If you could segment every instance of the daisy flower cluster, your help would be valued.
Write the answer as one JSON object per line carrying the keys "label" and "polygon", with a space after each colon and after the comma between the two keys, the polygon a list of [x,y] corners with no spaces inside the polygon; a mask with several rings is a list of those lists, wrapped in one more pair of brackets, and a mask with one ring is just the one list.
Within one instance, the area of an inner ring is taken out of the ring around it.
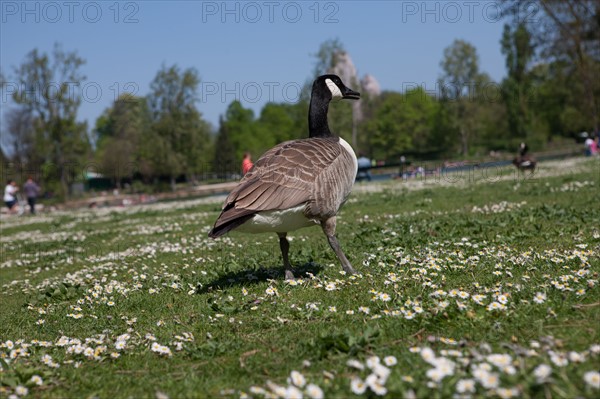
{"label": "daisy flower cluster", "polygon": [[[350,390],[357,395],[362,395],[369,391],[378,396],[382,396],[387,394],[386,384],[391,374],[391,368],[397,364],[397,358],[390,355],[381,359],[377,356],[372,356],[366,359],[364,364],[358,360],[354,359],[348,360],[346,365],[354,371],[350,381]],[[366,374],[366,378],[360,375]]]}
{"label": "daisy flower cluster", "polygon": [[[138,353],[148,350],[161,356],[171,357],[172,353],[170,347],[156,342],[156,337],[149,333],[142,338],[133,336],[129,333],[125,333],[111,337],[105,334],[99,334],[82,339],[63,335],[54,342],[35,340],[27,341],[20,339],[15,341],[9,340],[0,343],[0,374],[25,367],[38,370],[38,374],[32,376],[31,380],[21,381],[29,390],[41,385],[48,379],[53,380],[55,370],[65,366],[71,366],[75,368],[83,367],[89,361],[117,360],[124,352]],[[170,343],[179,351],[183,350],[185,344],[195,341],[193,334],[188,332],[174,335]],[[14,390],[13,394],[20,396],[26,396]],[[9,366],[9,370],[4,369],[3,363]],[[17,377],[22,376],[18,372]]]}
{"label": "daisy flower cluster", "polygon": [[[363,362],[356,359],[348,359],[346,365],[350,372],[350,376],[338,376],[324,369],[321,373],[325,381],[320,385],[309,383],[308,379],[300,372],[296,370],[291,370],[286,384],[282,385],[268,380],[264,386],[251,386],[247,392],[231,390],[230,394],[238,393],[240,398],[246,398],[260,396],[267,398],[293,399],[298,398],[321,399],[327,397],[326,389],[336,382],[341,384],[347,390],[355,395],[368,395],[385,396],[388,392],[386,385],[392,373],[392,367],[398,364],[396,357],[392,356],[386,356],[382,359],[377,356],[370,356]],[[310,362],[305,360],[303,366],[310,367]]]}
{"label": "daisy flower cluster", "polygon": [[595,183],[592,181],[584,180],[586,181],[573,181],[562,184],[559,188],[551,187],[550,190],[552,192],[576,192],[583,188],[590,187],[594,187]]}
{"label": "daisy flower cluster", "polygon": [[491,214],[514,211],[512,210],[518,209],[527,204],[527,202],[523,201],[518,203],[514,203],[505,201],[500,202],[495,204],[485,205],[482,207],[474,206],[471,210],[472,213]]}
{"label": "daisy flower cluster", "polygon": [[[391,372],[398,363],[396,356],[370,356],[363,361],[353,358],[346,359],[346,367],[351,371],[337,376],[327,371],[321,373],[326,377],[325,390],[314,384],[308,384],[303,374],[293,370],[287,380],[287,385],[280,385],[268,380],[265,387],[251,386],[249,392],[239,391],[239,397],[260,396],[271,398],[322,398],[329,387],[344,386],[345,380],[348,394],[370,397],[391,395],[402,397],[428,397],[437,393],[443,396],[468,399],[482,396],[492,396],[504,399],[521,397],[525,393],[546,386],[550,388],[559,380],[577,385],[581,394],[592,395],[600,393],[600,373],[595,369],[600,359],[600,344],[594,344],[584,351],[555,352],[561,342],[551,337],[544,337],[538,341],[531,341],[528,346],[504,345],[505,351],[493,351],[490,345],[483,343],[476,345],[469,344],[459,349],[434,349],[429,346],[411,347],[408,352],[418,356],[424,367],[420,367],[416,359],[409,359],[411,370],[409,376]],[[456,346],[457,341],[450,338],[436,338],[430,337],[429,341],[447,345]],[[582,374],[577,369],[585,370]]]}
{"label": "daisy flower cluster", "polygon": [[[586,370],[578,386],[582,387],[582,391],[591,393],[600,387],[598,380],[600,374],[594,369],[600,359],[600,345],[596,344],[581,352],[559,352],[556,347],[561,343],[550,336],[537,341],[532,341],[526,348],[512,343],[510,352],[493,352],[490,346],[484,343],[469,349],[451,350],[443,349],[436,351],[428,347],[411,347],[410,352],[420,355],[421,359],[430,366],[423,376],[414,376],[416,380],[421,380],[428,388],[443,391],[460,398],[469,398],[475,395],[497,396],[501,398],[520,398],[525,388],[528,392],[535,386],[555,383],[557,379],[570,380],[578,374],[577,369],[569,370],[570,363]],[[531,381],[532,387],[523,386],[523,381]]]}
{"label": "daisy flower cluster", "polygon": [[[461,241],[436,243],[426,248],[414,248],[415,254],[406,254],[401,246],[382,248],[382,254],[372,254],[370,262],[385,259],[382,267],[386,272],[381,290],[376,287],[381,281],[369,274],[365,275],[375,287],[370,291],[373,295],[371,299],[382,316],[402,317],[408,320],[459,311],[466,313],[486,311],[493,314],[511,314],[531,305],[544,304],[553,290],[572,294],[573,298],[584,297],[589,290],[597,288],[597,275],[592,272],[590,260],[599,253],[585,244],[577,245],[575,249],[535,251],[531,250],[519,252],[506,245],[494,246],[484,243],[476,243],[464,237]],[[457,272],[484,275],[485,285],[476,281],[471,284],[454,287],[448,286],[446,275]],[[403,288],[406,284],[414,284],[413,280],[421,285],[425,296],[409,297]],[[396,259],[390,261],[390,255]]]}
{"label": "daisy flower cluster", "polygon": [[[279,385],[271,381],[266,382],[265,387],[255,386],[250,387],[249,392],[253,395],[268,398],[303,399],[301,398],[316,399],[323,399],[325,396],[323,390],[317,385],[313,383],[308,383],[307,379],[300,371],[292,370],[287,380],[287,385]],[[240,393],[240,398],[249,397],[245,392]]]}
{"label": "daisy flower cluster", "polygon": [[153,342],[150,347],[151,351],[157,353],[161,355],[168,356],[168,357],[172,356],[172,352],[168,346],[158,344],[157,342]]}

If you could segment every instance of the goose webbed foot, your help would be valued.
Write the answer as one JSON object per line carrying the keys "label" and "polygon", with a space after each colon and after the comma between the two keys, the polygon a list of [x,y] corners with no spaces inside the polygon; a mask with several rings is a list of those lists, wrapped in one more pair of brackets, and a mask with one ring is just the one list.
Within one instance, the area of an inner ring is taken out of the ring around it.
{"label": "goose webbed foot", "polygon": [[290,269],[286,269],[285,272],[285,280],[295,280],[295,277]]}

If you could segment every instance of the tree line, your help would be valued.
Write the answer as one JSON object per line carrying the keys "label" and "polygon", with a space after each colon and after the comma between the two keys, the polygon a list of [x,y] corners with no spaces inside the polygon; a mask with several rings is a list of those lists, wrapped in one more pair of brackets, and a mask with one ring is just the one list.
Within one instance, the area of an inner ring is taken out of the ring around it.
{"label": "tree line", "polygon": [[[310,82],[319,74],[335,71],[341,55],[346,53],[342,43],[337,39],[324,42],[315,55],[315,66],[297,103],[267,103],[257,115],[237,100],[231,102],[215,128],[205,120],[198,106],[200,75],[195,68],[183,69],[176,65],[162,65],[150,85],[150,91],[145,97],[123,93],[98,117],[93,127],[76,120],[82,98],[70,89],[73,82],[84,82],[86,78],[82,71],[85,61],[74,51],[64,51],[58,44],[49,55],[33,49],[8,77],[0,76],[3,89],[12,83],[14,106],[4,113],[2,162],[3,176],[32,174],[61,199],[70,196],[70,184],[86,177],[76,166],[92,164],[89,175],[110,178],[116,187],[136,181],[146,189],[173,188],[179,180],[192,183],[231,178],[237,175],[243,152],[250,151],[255,158],[279,142],[306,137]],[[352,143],[357,151],[375,159],[393,161],[402,156],[418,159],[442,159],[482,155],[492,151],[514,152],[519,142],[526,141],[531,148],[541,149],[551,141],[565,139],[583,131],[598,133],[600,82],[600,8],[598,1],[578,1],[538,0],[539,12],[535,20],[526,17],[527,10],[517,0],[504,0],[508,14],[499,46],[505,58],[507,75],[501,82],[495,82],[480,67],[476,47],[464,40],[454,40],[443,52],[440,63],[441,73],[435,88],[413,86],[401,91],[385,91],[378,95],[364,95],[359,108],[343,102],[329,109],[331,129]],[[357,87],[355,78],[348,86]]]}

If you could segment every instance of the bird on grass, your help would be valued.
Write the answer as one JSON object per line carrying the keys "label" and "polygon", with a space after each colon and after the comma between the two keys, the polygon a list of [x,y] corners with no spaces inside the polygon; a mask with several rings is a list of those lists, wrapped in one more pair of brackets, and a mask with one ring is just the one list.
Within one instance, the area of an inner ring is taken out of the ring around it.
{"label": "bird on grass", "polygon": [[535,168],[537,163],[536,159],[532,156],[528,154],[528,146],[522,142],[519,148],[519,155],[513,159],[513,163],[520,171],[530,170],[532,174],[535,170]]}
{"label": "bird on grass", "polygon": [[334,99],[359,99],[361,94],[347,87],[338,76],[329,74],[318,77],[313,83],[308,116],[309,138],[284,142],[274,147],[261,156],[225,200],[222,211],[208,235],[214,239],[233,230],[246,233],[258,233],[273,232],[278,235],[285,271],[285,279],[294,279],[288,256],[289,248],[287,233],[305,227],[319,225],[340,262],[344,271],[353,275],[355,271],[342,250],[336,235],[336,215],[349,196],[357,173],[357,160],[354,150],[344,139],[333,135],[329,128],[327,117],[329,104]]}

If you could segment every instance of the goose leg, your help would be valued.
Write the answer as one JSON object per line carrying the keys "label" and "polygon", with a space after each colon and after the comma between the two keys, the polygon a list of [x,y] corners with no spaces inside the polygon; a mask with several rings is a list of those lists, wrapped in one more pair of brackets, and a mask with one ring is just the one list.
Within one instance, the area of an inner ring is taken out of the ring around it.
{"label": "goose leg", "polygon": [[280,248],[282,253],[282,256],[284,264],[285,272],[285,276],[286,280],[293,280],[294,278],[289,261],[288,255],[289,249],[289,243],[286,237],[288,233],[277,233],[279,237]]}
{"label": "goose leg", "polygon": [[339,243],[335,235],[336,225],[336,220],[335,216],[321,222],[321,226],[326,236],[331,247],[340,261],[342,265],[344,271],[350,274],[355,274],[356,272],[353,268],[343,252]]}

